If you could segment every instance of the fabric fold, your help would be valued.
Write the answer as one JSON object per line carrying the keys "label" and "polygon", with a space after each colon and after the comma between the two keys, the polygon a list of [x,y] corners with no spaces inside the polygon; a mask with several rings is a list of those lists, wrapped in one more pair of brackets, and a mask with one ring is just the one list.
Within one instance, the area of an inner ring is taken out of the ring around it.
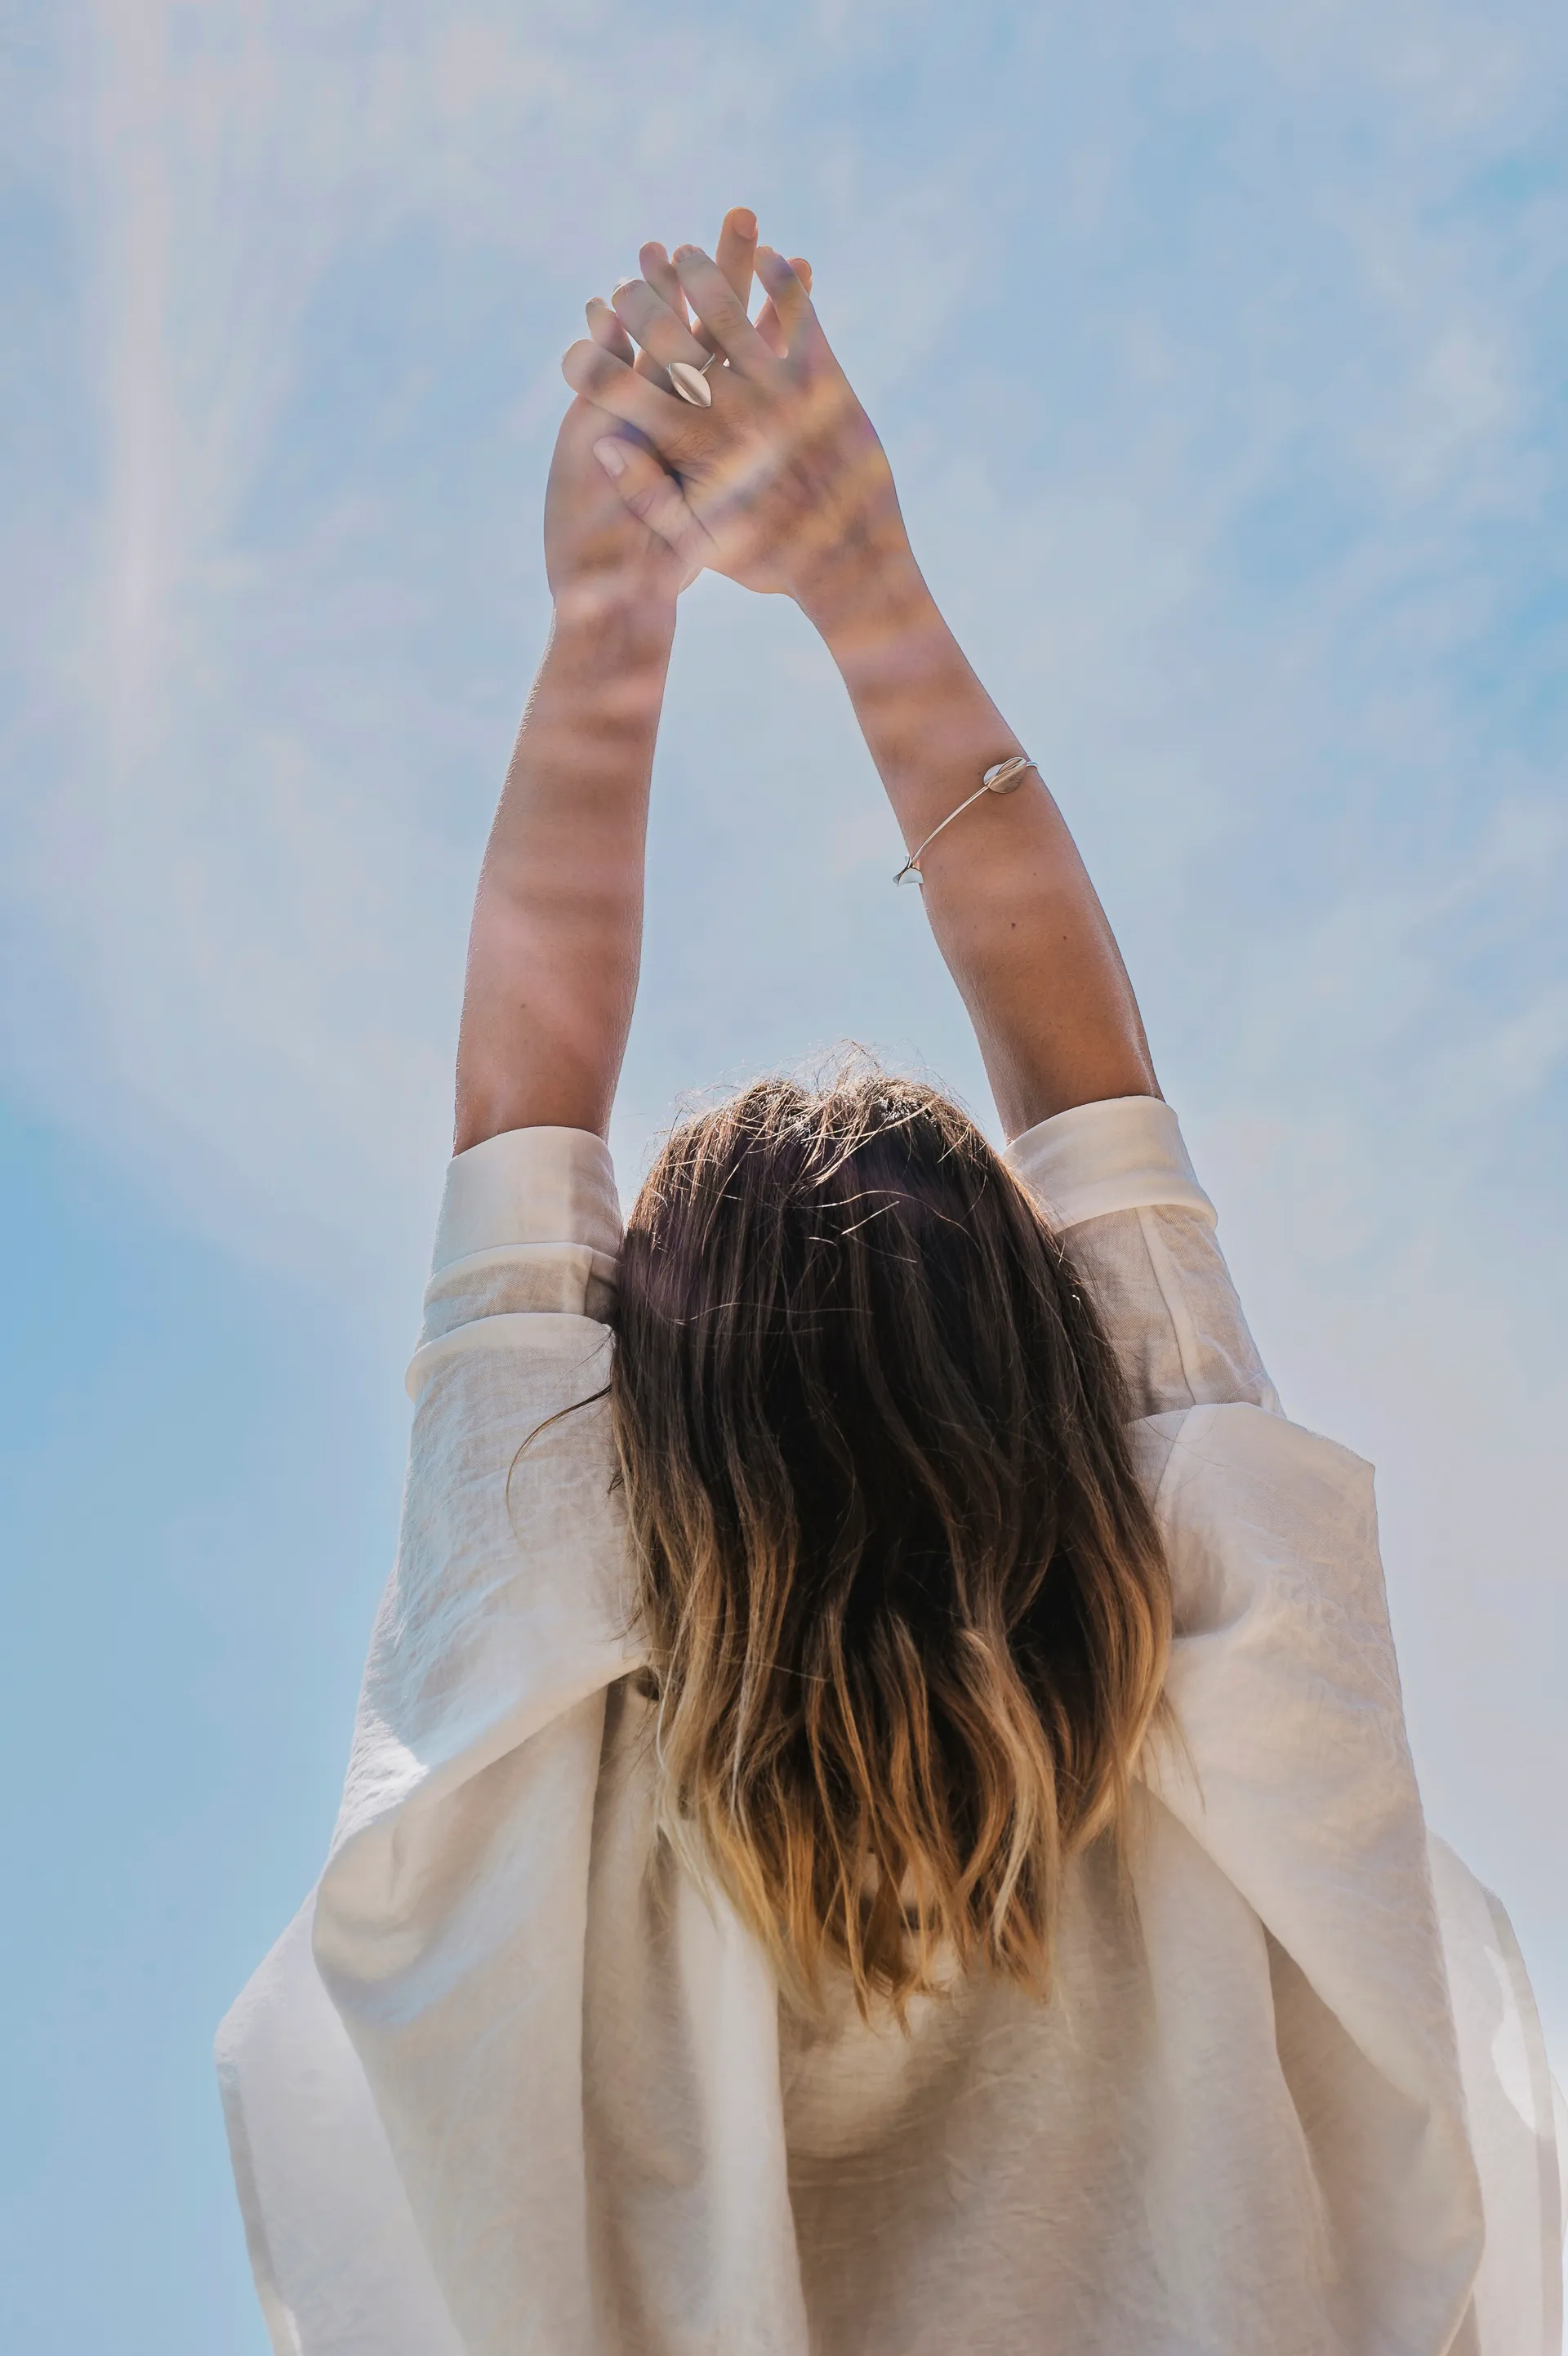
{"label": "fabric fold", "polygon": [[1273,1972],[1282,2063],[1313,2154],[1335,2256],[1337,2319],[1348,2347],[1448,2350],[1463,2324],[1483,2246],[1482,2214],[1427,1854],[1427,1833],[1407,1742],[1379,1556],[1370,1468],[1346,1450],[1253,1407],[1202,1406],[1141,1434],[1171,1564],[1176,1630],[1167,1690],[1179,1736],[1155,1747],[1149,1762],[1150,1787],[1251,1907],[1290,1965]]}
{"label": "fabric fold", "polygon": [[501,1246],[548,1243],[578,1244],[612,1258],[621,1245],[622,1220],[612,1161],[604,1141],[590,1132],[558,1127],[537,1127],[502,1132],[455,1157],[448,1165],[433,1256],[433,1271],[438,1274],[457,1261]]}

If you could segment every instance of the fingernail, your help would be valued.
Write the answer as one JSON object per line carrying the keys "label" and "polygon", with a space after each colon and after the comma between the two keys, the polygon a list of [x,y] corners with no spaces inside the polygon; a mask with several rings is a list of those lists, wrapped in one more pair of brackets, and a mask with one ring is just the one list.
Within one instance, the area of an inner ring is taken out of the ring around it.
{"label": "fingernail", "polygon": [[675,250],[673,258],[677,263],[684,260],[700,257],[702,250],[693,244],[684,243]]}
{"label": "fingernail", "polygon": [[616,284],[612,290],[612,302],[615,295],[638,283],[636,279],[627,276]]}
{"label": "fingernail", "polygon": [[736,208],[732,211],[731,220],[738,234],[745,238],[755,238],[757,229],[757,216],[749,209]]}
{"label": "fingernail", "polygon": [[624,474],[627,465],[627,455],[622,446],[614,439],[607,438],[595,443],[593,446],[595,455],[605,470],[613,478],[618,478]]}

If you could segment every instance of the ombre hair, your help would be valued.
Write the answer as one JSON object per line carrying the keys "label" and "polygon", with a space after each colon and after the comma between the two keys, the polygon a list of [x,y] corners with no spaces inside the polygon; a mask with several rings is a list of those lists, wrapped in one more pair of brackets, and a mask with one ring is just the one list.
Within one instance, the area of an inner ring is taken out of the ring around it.
{"label": "ombre hair", "polygon": [[819,1089],[768,1078],[673,1131],[633,1206],[621,1261],[609,1402],[640,1579],[639,1611],[651,1657],[661,1827],[687,1863],[715,1879],[770,1952],[782,1986],[806,2007],[818,2000],[824,1964],[847,1968],[863,2011],[940,1987],[958,1971],[983,1965],[1044,1994],[1065,1861],[1097,1837],[1120,1845],[1133,1767],[1159,1702],[1171,1625],[1166,1561],[1125,1441],[1128,1402],[1106,1334],[1064,1248],[1022,1187],[961,1110],[928,1087],[861,1066]]}

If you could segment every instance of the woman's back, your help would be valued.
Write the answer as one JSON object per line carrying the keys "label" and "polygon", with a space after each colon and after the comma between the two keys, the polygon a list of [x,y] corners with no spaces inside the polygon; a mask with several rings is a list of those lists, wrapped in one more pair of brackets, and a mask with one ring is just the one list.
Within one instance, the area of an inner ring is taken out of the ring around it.
{"label": "woman's back", "polygon": [[[820,2015],[783,2001],[761,1946],[660,1839],[653,1709],[628,1609],[636,1593],[604,1401],[537,1427],[604,1387],[615,1227],[604,1149],[575,1132],[521,1131],[454,1163],[423,1346],[403,1559],[377,1633],[338,1841],[317,1898],[312,1954],[298,1937],[238,2042],[230,2098],[254,2178],[251,2211],[297,2312],[305,2260],[279,2246],[280,2186],[315,2179],[310,2226],[395,2161],[353,2300],[377,2316],[384,2352],[448,2344],[396,2336],[440,2298],[468,2356],[518,2348],[880,2354],[1061,2345],[1110,2351],[1446,2347],[1466,2301],[1481,2230],[1425,1865],[1382,1608],[1366,1468],[1279,1418],[1167,1110],[1130,1099],[1049,1121],[1014,1149],[1098,1290],[1140,1414],[1133,1440],[1170,1550],[1178,1623],[1170,1684],[1190,1753],[1138,1799],[1123,1877],[1102,1844],[1070,1865],[1056,1924],[1049,2001],[988,1970],[867,2020],[847,1973],[828,1976]],[[1539,2264],[1544,2244],[1534,2134],[1491,2168],[1496,2265]],[[312,2106],[267,2142],[278,2057],[315,2035]]]}

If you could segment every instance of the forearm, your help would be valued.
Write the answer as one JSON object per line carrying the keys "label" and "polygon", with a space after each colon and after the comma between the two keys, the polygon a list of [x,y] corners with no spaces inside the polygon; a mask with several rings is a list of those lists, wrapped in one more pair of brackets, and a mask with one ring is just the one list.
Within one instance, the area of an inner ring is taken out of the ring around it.
{"label": "forearm", "polygon": [[[1158,1093],[1136,1001],[1112,932],[1063,818],[1048,792],[1031,771],[1016,792],[979,802],[933,843],[921,862],[926,907],[935,937],[970,1012],[1003,1122],[1010,1136],[1069,1106],[1110,1097]],[[910,849],[920,843],[978,786],[985,768],[1026,748],[1003,719],[946,626],[911,558],[902,552],[827,589],[810,610],[845,680],[861,727]]]}
{"label": "forearm", "polygon": [[522,724],[486,852],[474,910],[457,1060],[456,1151],[515,1128],[559,1124],[605,1134],[633,1012],[640,954],[648,792],[673,626],[673,604],[626,598],[559,614]]}

